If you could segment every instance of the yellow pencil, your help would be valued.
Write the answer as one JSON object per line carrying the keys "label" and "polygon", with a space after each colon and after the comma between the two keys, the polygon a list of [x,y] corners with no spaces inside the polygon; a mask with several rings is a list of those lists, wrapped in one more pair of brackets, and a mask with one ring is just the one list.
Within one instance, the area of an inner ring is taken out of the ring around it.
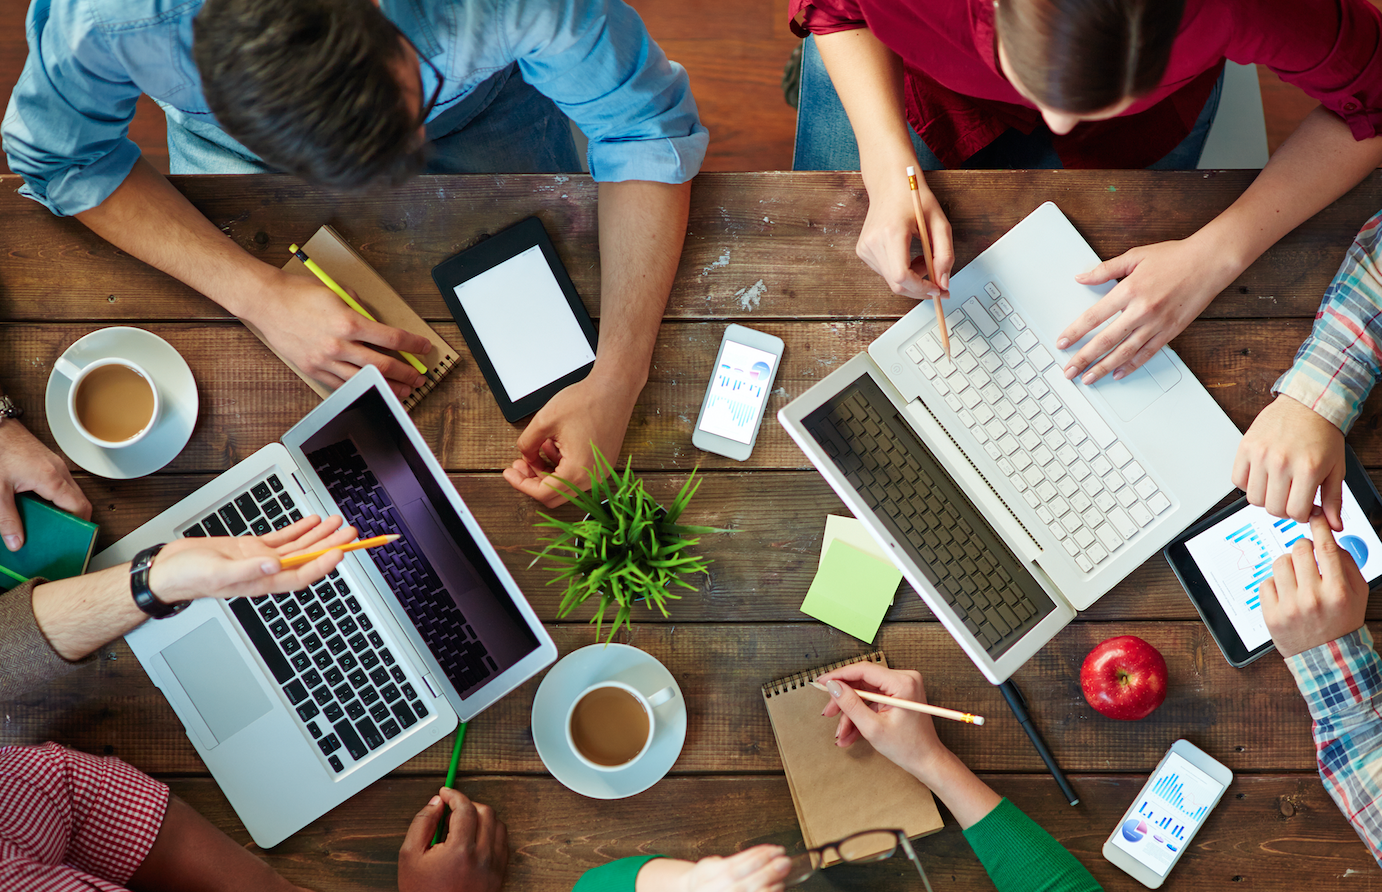
{"label": "yellow pencil", "polygon": [[[359,314],[372,321],[377,321],[373,316],[311,259],[304,252],[298,245],[292,244],[290,250],[321,282],[338,295],[345,303]],[[402,357],[418,372],[424,375],[428,374],[428,369],[416,356],[405,351],[399,351]]]}
{"label": "yellow pencil", "polygon": [[[928,277],[936,288],[940,288],[934,272],[932,253],[919,195],[919,185],[916,169],[910,166],[906,169],[914,207],[914,212],[922,244],[924,261]],[[934,298],[941,341],[946,358],[951,358],[951,349],[942,301],[943,294]]]}
{"label": "yellow pencil", "polygon": [[[855,693],[862,699],[956,721],[978,725],[982,725],[986,722],[983,717],[950,709],[875,693],[864,690],[855,689]],[[811,681],[812,686],[820,690],[829,692],[827,686],[819,681]]]}
{"label": "yellow pencil", "polygon": [[[335,547],[344,552],[371,548],[387,544],[401,538],[400,534],[387,534]],[[322,549],[312,552],[288,557],[281,559],[281,569],[292,569],[302,566],[334,549]]]}

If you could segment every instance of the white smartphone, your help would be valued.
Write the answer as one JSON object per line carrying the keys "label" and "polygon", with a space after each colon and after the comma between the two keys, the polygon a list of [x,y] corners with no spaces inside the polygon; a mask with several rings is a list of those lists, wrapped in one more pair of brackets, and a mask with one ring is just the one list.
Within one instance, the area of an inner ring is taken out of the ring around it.
{"label": "white smartphone", "polygon": [[724,334],[692,437],[693,445],[702,450],[744,462],[751,454],[784,349],[784,342],[778,337],[735,324],[730,324]]}
{"label": "white smartphone", "polygon": [[1148,888],[1155,889],[1160,887],[1232,780],[1232,772],[1225,766],[1182,738],[1173,744],[1104,845],[1102,852],[1105,858]]}

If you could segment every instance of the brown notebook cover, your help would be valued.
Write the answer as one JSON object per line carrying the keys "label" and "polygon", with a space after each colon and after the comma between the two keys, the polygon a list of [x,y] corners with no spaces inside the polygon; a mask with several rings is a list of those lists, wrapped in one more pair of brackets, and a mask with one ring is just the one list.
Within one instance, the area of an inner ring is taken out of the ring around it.
{"label": "brown notebook cover", "polygon": [[[764,684],[762,690],[806,846],[810,849],[866,830],[899,828],[912,838],[936,832],[943,827],[932,793],[924,784],[880,754],[863,738],[847,748],[837,747],[833,732],[839,719],[820,716],[830,696],[811,686],[809,682],[825,672],[866,659],[887,667],[883,652],[875,651],[862,657],[844,660]],[[826,864],[838,861],[831,851]]]}
{"label": "brown notebook cover", "polygon": [[[363,258],[329,226],[324,225],[302,247],[305,253],[342,287],[354,292],[358,300],[380,323],[427,337],[432,345],[431,353],[417,357],[428,369],[426,382],[402,400],[405,409],[410,411],[451,371],[458,359],[458,352],[440,337]],[[270,345],[261,331],[247,323],[247,327],[323,399],[331,394],[330,389],[311,379]],[[297,257],[292,257],[282,269],[293,274],[316,278]]]}

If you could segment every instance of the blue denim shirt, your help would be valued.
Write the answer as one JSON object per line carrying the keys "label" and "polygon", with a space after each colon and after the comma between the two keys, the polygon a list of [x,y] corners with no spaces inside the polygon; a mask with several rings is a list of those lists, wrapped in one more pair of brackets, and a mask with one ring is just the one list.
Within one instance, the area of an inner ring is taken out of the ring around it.
{"label": "blue denim shirt", "polygon": [[[444,74],[445,87],[431,118],[446,112],[491,77],[516,61],[525,81],[554,101],[589,137],[588,162],[597,181],[648,180],[669,183],[686,182],[698,172],[708,142],[683,67],[669,60],[652,40],[637,13],[621,0],[382,0],[382,10]],[[204,0],[33,0],[26,21],[29,55],[3,121],[3,145],[11,168],[26,180],[21,192],[61,215],[73,215],[101,204],[128,175],[140,153],[127,134],[141,92],[190,119],[215,123],[203,96],[200,77],[192,56],[192,23]],[[436,83],[429,69],[423,65],[423,95],[429,95]]]}

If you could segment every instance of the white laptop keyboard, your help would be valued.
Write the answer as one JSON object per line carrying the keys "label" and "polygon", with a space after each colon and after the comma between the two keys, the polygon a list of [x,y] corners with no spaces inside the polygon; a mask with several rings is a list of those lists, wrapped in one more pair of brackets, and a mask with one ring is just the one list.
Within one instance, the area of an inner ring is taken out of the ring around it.
{"label": "white laptop keyboard", "polygon": [[1062,369],[993,282],[986,284],[986,295],[969,297],[959,311],[946,313],[953,359],[946,359],[935,326],[914,340],[903,351],[939,393],[1084,573],[1091,573],[1170,506],[1169,499],[1081,393],[1072,391]]}

